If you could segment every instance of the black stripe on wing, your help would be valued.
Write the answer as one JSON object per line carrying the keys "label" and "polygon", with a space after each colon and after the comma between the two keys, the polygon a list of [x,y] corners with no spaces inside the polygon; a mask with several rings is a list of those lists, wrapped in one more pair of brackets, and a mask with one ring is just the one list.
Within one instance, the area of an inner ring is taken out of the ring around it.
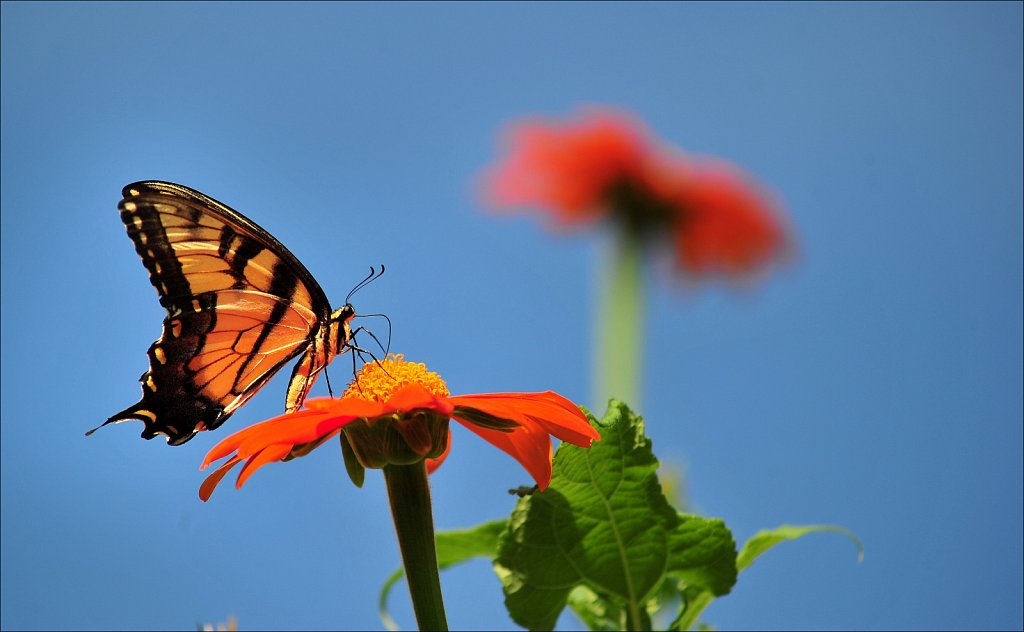
{"label": "black stripe on wing", "polygon": [[147,353],[151,366],[140,378],[143,395],[138,403],[110,417],[103,425],[134,419],[143,421],[145,425],[141,437],[152,440],[157,434],[166,434],[170,445],[179,445],[191,439],[200,428],[213,429],[224,423],[231,413],[225,413],[223,403],[202,394],[185,368],[203,346],[206,334],[216,325],[215,295],[209,294],[197,299],[201,310],[165,318],[163,325],[163,332],[160,338],[150,346]]}
{"label": "black stripe on wing", "polygon": [[[183,185],[160,181],[141,181],[125,186],[120,206],[123,218],[125,205],[131,202],[166,205],[180,209],[180,215],[192,220],[193,229],[213,228],[203,215],[217,223],[216,251],[223,259],[231,251],[235,258],[232,266],[235,282],[243,281],[245,268],[249,261],[256,258],[261,250],[268,250],[281,260],[286,268],[294,274],[308,295],[309,307],[313,312],[326,318],[331,312],[329,301],[319,284],[305,266],[277,239],[250,219],[221,202]],[[136,246],[141,256],[145,257],[136,241]],[[164,207],[162,211],[167,214],[168,209]]]}

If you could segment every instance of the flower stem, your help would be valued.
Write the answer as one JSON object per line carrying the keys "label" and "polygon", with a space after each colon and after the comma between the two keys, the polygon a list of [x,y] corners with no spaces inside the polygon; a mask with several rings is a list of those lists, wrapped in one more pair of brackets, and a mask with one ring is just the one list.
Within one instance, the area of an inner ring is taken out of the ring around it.
{"label": "flower stem", "polygon": [[634,410],[639,409],[640,359],[643,337],[643,310],[642,245],[640,232],[627,226],[616,231],[611,256],[605,266],[603,281],[601,285],[598,319],[596,394],[598,402],[602,403],[611,397],[627,402]]}
{"label": "flower stem", "polygon": [[409,589],[419,630],[448,630],[439,579],[430,496],[425,461],[412,465],[388,465],[383,468],[387,489]]}

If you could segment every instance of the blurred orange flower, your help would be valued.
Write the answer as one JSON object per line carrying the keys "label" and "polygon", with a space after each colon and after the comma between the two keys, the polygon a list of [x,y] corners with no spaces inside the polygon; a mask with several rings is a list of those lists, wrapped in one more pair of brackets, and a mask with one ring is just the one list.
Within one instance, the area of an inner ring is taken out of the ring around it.
{"label": "blurred orange flower", "polygon": [[484,195],[490,207],[500,209],[535,205],[548,210],[556,224],[567,226],[586,224],[608,217],[644,238],[665,236],[673,240],[676,263],[687,273],[698,274],[715,272],[738,273],[750,272],[778,257],[786,247],[786,234],[770,196],[741,171],[728,163],[687,154],[656,144],[643,124],[622,113],[595,109],[563,124],[527,120],[512,126],[507,134],[507,156],[484,175]]}
{"label": "blurred orange flower", "polygon": [[202,483],[199,496],[205,501],[230,469],[245,460],[235,486],[239,488],[258,469],[268,463],[287,459],[296,452],[306,454],[305,446],[317,446],[342,432],[362,466],[379,468],[389,463],[406,464],[427,460],[428,471],[434,471],[446,457],[452,444],[447,425],[451,418],[520,462],[543,491],[551,481],[552,436],[585,448],[600,437],[577,406],[557,393],[500,393],[451,396],[443,380],[420,363],[406,362],[400,353],[363,367],[351,386],[340,399],[318,398],[307,400],[303,410],[261,422],[225,438],[206,455],[202,470],[213,462],[231,456]]}

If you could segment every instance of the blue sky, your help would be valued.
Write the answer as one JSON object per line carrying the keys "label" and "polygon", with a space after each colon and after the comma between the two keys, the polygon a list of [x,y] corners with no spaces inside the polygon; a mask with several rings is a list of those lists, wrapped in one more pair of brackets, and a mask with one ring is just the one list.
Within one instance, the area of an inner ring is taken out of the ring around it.
{"label": "blue sky", "polygon": [[[6,629],[188,629],[236,615],[242,628],[379,628],[376,590],[399,562],[380,474],[354,489],[330,446],[292,464],[267,466],[240,493],[225,485],[207,505],[197,499],[202,455],[223,435],[280,412],[286,378],[279,376],[222,428],[178,448],[139,439],[140,425],[119,425],[85,439],[83,432],[138,399],[146,348],[159,335],[162,310],[116,213],[122,185],[141,179],[165,179],[195,187],[249,215],[285,243],[311,270],[336,306],[371,265],[386,263],[388,274],[356,296],[361,312],[386,312],[394,323],[394,348],[442,373],[455,393],[552,389],[600,411],[589,386],[594,313],[606,234],[551,235],[533,216],[489,216],[473,196],[477,175],[496,158],[498,132],[507,121],[529,115],[565,116],[587,102],[621,107],[641,116],[666,143],[739,162],[782,194],[799,241],[799,258],[757,287],[681,286],[655,265],[649,271],[642,410],[658,456],[686,472],[689,498],[702,513],[724,518],[739,540],[783,523],[836,523],[856,531],[867,549],[862,565],[844,539],[823,534],[781,546],[758,561],[704,617],[718,628],[1019,629],[1022,625],[1022,7],[1021,3],[797,4],[84,4],[2,4],[2,626]],[[515,501],[505,490],[529,482],[521,468],[467,432],[456,432],[454,454],[432,481],[438,528],[462,527],[507,515]],[[502,608],[499,581],[480,560],[442,576],[452,628],[515,628]],[[392,600],[403,628],[414,626],[404,591]]]}

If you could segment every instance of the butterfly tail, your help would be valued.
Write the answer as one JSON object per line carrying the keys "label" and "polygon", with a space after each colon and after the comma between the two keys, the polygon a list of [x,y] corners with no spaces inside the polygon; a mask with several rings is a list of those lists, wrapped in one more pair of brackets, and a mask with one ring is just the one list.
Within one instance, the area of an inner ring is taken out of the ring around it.
{"label": "butterfly tail", "polygon": [[[161,434],[166,436],[168,444],[176,446],[186,443],[199,431],[205,428],[201,425],[183,424],[180,428],[174,424],[158,417],[151,409],[149,404],[144,396],[142,401],[110,417],[101,425],[86,432],[86,436],[90,436],[97,430],[105,426],[131,420],[143,421],[144,425],[141,437],[148,440]],[[202,417],[202,413],[209,413],[209,410],[197,411],[182,411],[183,416],[171,415],[170,418],[194,419]],[[195,402],[181,401],[180,407],[194,407],[201,402]],[[217,415],[217,426],[226,419],[228,415]]]}

